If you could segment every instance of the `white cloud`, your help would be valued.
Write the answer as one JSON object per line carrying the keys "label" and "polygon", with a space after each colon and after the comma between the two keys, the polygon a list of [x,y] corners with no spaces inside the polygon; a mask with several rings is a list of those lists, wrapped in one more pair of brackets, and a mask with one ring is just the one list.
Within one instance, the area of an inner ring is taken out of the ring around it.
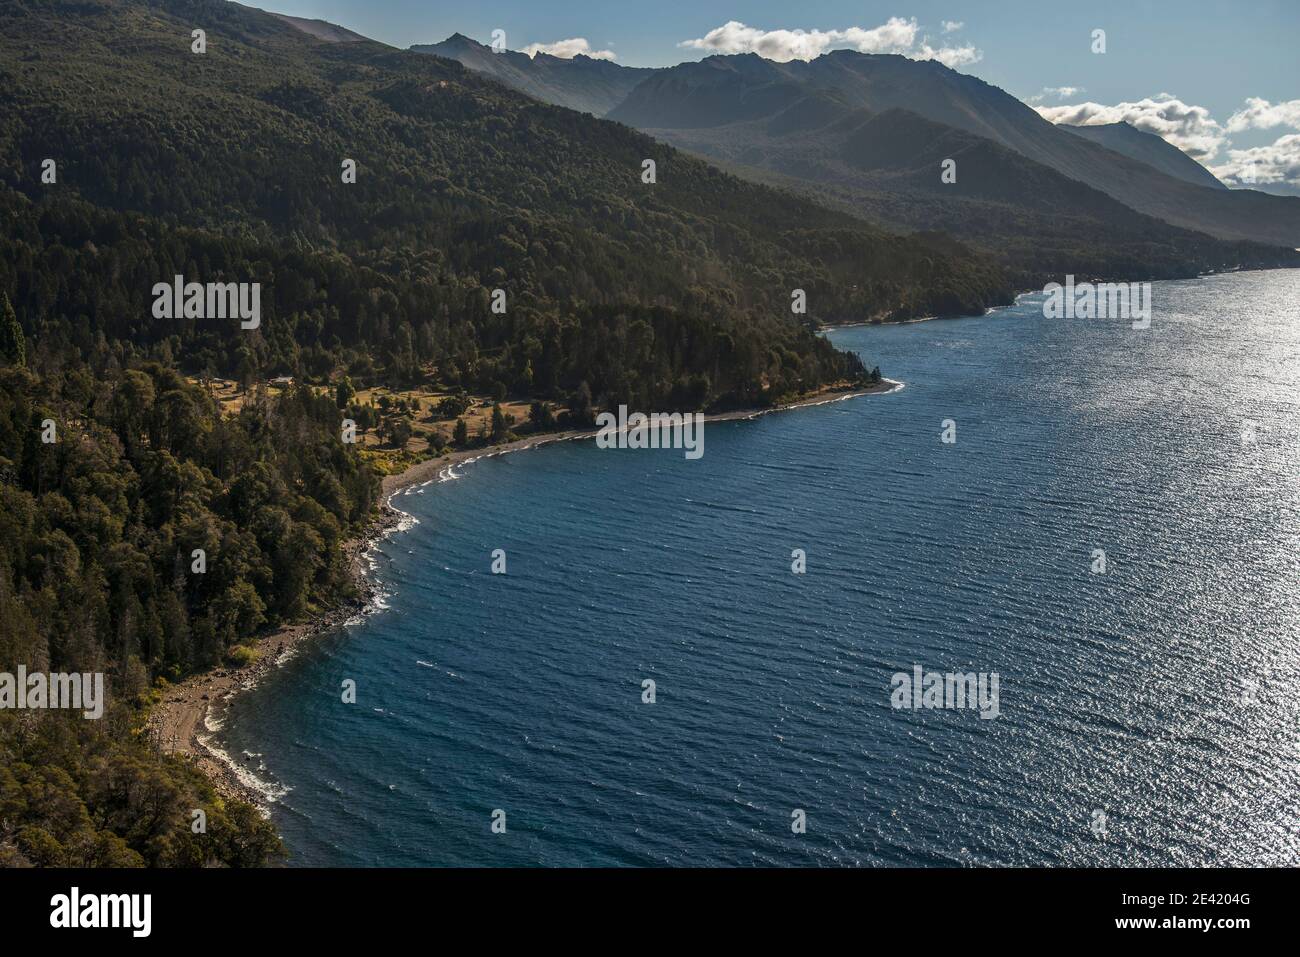
{"label": "white cloud", "polygon": [[1034,107],[1038,112],[1051,122],[1075,125],[1101,125],[1125,121],[1143,131],[1154,133],[1200,161],[1213,159],[1221,148],[1228,144],[1227,132],[1204,107],[1187,104],[1166,92],[1134,102],[1125,102],[1110,106],[1092,102],[1070,105]]}
{"label": "white cloud", "polygon": [[[1071,105],[1034,107],[1040,114],[1052,122],[1076,125],[1097,125],[1125,121],[1140,129],[1157,134],[1201,162],[1222,182],[1233,187],[1284,186],[1300,191],[1300,134],[1286,134],[1270,145],[1243,149],[1233,149],[1228,134],[1251,130],[1284,127],[1300,130],[1300,100],[1273,103],[1253,96],[1223,124],[1215,120],[1206,108],[1187,104],[1166,92],[1141,100],[1108,106],[1090,102]],[[1228,158],[1219,165],[1207,166],[1223,148]],[[1044,93],[1054,92],[1052,88],[1045,88]]]}
{"label": "white cloud", "polygon": [[942,32],[945,33],[955,32],[961,30],[964,26],[964,22],[958,21],[946,20],[942,22]]}
{"label": "white cloud", "polygon": [[953,69],[963,66],[968,66],[978,62],[982,59],[982,53],[972,45],[934,49],[927,43],[922,44],[921,48],[914,53],[906,54],[917,60],[936,60]]}
{"label": "white cloud", "polygon": [[1228,151],[1228,162],[1211,168],[1211,172],[1222,181],[1230,185],[1250,187],[1254,185],[1285,184],[1300,188],[1300,134],[1289,134],[1283,136],[1271,145],[1242,150],[1233,149]]}
{"label": "white cloud", "polygon": [[1036,95],[1029,97],[1027,102],[1036,104],[1042,102],[1045,98],[1052,97],[1059,99],[1064,99],[1078,95],[1085,92],[1084,88],[1071,86],[1062,86],[1060,87],[1045,87]]}
{"label": "white cloud", "polygon": [[1267,129],[1283,126],[1300,130],[1300,100],[1294,100],[1272,104],[1267,100],[1256,97],[1246,99],[1246,106],[1232,115],[1225,126],[1229,132],[1239,132],[1249,129]]}
{"label": "white cloud", "polygon": [[814,59],[835,47],[850,47],[862,53],[879,54],[899,54],[918,59],[933,59],[951,67],[968,65],[982,60],[982,52],[971,46],[933,48],[922,34],[915,18],[892,17],[885,23],[872,28],[850,27],[840,30],[761,30],[737,21],[730,21],[699,38],[682,41],[680,47],[698,49],[717,54],[755,53],[765,58],[779,62]]}
{"label": "white cloud", "polygon": [[678,45],[723,54],[755,53],[778,62],[787,62],[794,59],[811,60],[834,46],[848,44],[865,53],[905,53],[915,44],[918,32],[916,21],[894,17],[881,26],[869,29],[851,27],[845,30],[762,30],[748,26],[738,21],[731,21],[711,31],[701,38],[684,41]]}
{"label": "white cloud", "polygon": [[584,55],[594,59],[612,61],[616,59],[615,54],[610,50],[591,50],[589,42],[586,38],[570,38],[547,44],[539,43],[531,44],[523,48],[522,52],[534,58],[538,53],[543,53],[560,58],[569,59],[579,55]]}

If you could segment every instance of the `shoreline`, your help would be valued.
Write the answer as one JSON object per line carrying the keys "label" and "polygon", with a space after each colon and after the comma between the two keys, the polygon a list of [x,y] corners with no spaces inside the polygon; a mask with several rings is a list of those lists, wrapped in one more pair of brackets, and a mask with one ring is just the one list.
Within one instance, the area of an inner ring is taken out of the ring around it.
{"label": "shoreline", "polygon": [[287,625],[256,640],[259,658],[241,669],[223,665],[206,672],[195,674],[164,688],[161,701],[150,709],[145,724],[146,735],[161,752],[185,757],[207,777],[221,797],[245,800],[266,815],[271,796],[251,769],[212,741],[224,724],[226,710],[237,695],[255,687],[259,681],[291,659],[303,645],[323,633],[342,626],[373,611],[378,589],[366,574],[362,558],[372,545],[398,526],[400,514],[385,503],[361,535],[345,543],[343,547],[357,595],[312,615],[307,621]]}
{"label": "shoreline", "polygon": [[[220,796],[245,800],[269,817],[269,806],[276,798],[244,760],[227,753],[212,740],[221,730],[231,701],[292,658],[309,640],[375,611],[378,589],[363,566],[363,557],[373,545],[399,527],[402,514],[390,502],[403,489],[437,479],[441,471],[486,458],[560,442],[594,439],[599,430],[579,429],[528,437],[492,446],[456,451],[416,463],[401,473],[382,478],[379,514],[360,535],[343,545],[357,596],[312,616],[309,620],[285,626],[257,640],[259,659],[244,668],[218,667],[164,688],[161,701],[150,709],[145,724],[147,735],[160,751],[185,758],[206,775]],[[773,413],[825,405],[871,395],[886,395],[901,390],[906,384],[886,378],[872,387],[819,393],[797,401],[766,408],[729,411],[705,415],[704,422],[748,421]]]}
{"label": "shoreline", "polygon": [[848,322],[823,323],[817,331],[824,333],[842,329],[896,326],[938,321],[952,321],[986,317],[997,311],[1015,306],[1024,297],[1041,291],[1031,288],[1016,292],[1010,304],[985,307],[982,313],[976,314],[922,316],[899,320],[867,320]]}
{"label": "shoreline", "polygon": [[[459,450],[414,464],[401,473],[384,477],[381,489],[386,502],[396,493],[410,486],[434,479],[444,469],[499,455],[560,442],[594,439],[599,431],[593,427],[531,436],[482,448]],[[904,387],[904,383],[882,377],[881,383],[865,389],[851,389],[840,392],[825,392],[792,402],[766,408],[738,410],[703,415],[705,423],[752,420],[768,414],[828,404],[865,396],[890,394]]]}

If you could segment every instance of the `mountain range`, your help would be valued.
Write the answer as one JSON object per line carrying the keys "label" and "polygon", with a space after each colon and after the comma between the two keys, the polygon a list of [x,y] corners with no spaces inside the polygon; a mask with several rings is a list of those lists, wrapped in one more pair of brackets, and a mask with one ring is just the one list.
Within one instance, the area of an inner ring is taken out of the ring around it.
{"label": "mountain range", "polygon": [[[894,229],[940,229],[993,253],[1024,279],[1069,267],[1076,272],[1136,271],[1164,277],[1186,269],[1224,268],[1255,255],[1210,240],[1253,241],[1294,249],[1300,245],[1300,199],[1225,188],[1208,171],[1166,141],[1123,124],[1097,127],[1056,126],[1003,90],[930,60],[836,50],[809,61],[774,62],[753,54],[722,55],[613,80],[624,67],[575,59],[561,64],[503,56],[460,36],[419,50],[451,58],[512,86],[533,80],[532,94],[556,104],[603,114],[749,177],[798,189]],[[564,91],[582,89],[599,74],[602,96],[577,100]],[[956,160],[956,183],[941,183],[940,163]],[[564,80],[536,85],[540,76]],[[611,107],[619,89],[631,89]]]}
{"label": "mountain range", "polygon": [[[95,331],[148,348],[161,340],[199,371],[300,376],[335,361],[381,376],[433,365],[443,382],[490,393],[519,390],[560,402],[585,382],[599,405],[753,405],[843,378],[858,362],[813,333],[814,323],[974,313],[1010,299],[1011,282],[991,258],[941,237],[900,236],[797,195],[737,178],[623,125],[546,104],[481,76],[452,60],[399,50],[318,21],[280,17],[222,0],[26,0],[0,10],[0,203],[13,222],[0,269],[28,335],[39,339],[41,326],[85,315]],[[154,282],[181,273],[266,281],[262,326],[252,337],[213,321],[172,322],[152,316],[148,298]],[[18,262],[50,242],[70,251],[66,275],[46,286],[17,278]],[[107,235],[120,236],[132,267],[91,252],[119,248]],[[191,52],[194,23],[207,30],[206,53]],[[40,182],[44,159],[57,158],[57,184]],[[807,292],[807,316],[791,312],[794,289]],[[486,308],[497,288],[508,297],[506,314]],[[357,166],[354,184],[340,177],[345,159]],[[656,182],[642,180],[645,161],[657,163]]]}
{"label": "mountain range", "polygon": [[540,100],[602,117],[624,100],[638,84],[659,71],[649,68],[631,68],[580,54],[572,58],[560,58],[544,53],[534,56],[504,49],[499,53],[458,33],[437,45],[412,45],[413,52],[429,53],[456,60],[472,70],[489,75]]}

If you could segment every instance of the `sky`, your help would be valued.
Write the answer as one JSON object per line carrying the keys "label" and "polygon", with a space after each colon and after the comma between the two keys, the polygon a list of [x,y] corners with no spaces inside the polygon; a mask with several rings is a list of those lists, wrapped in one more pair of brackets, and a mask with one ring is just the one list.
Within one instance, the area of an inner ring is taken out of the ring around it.
{"label": "sky", "polygon": [[[1160,0],[1075,0],[897,0],[886,2],[739,0],[727,4],[710,0],[461,0],[247,0],[252,5],[288,14],[327,20],[394,46],[439,42],[456,31],[488,44],[495,29],[504,30],[508,48],[568,55],[581,51],[629,66],[666,66],[716,53],[757,52],[774,59],[807,58],[837,47],[935,58],[1006,90],[1057,122],[1094,123],[1126,120],[1173,143],[1232,183],[1281,176],[1300,184],[1300,0]],[[1093,53],[1094,30],[1105,30],[1105,54]]]}

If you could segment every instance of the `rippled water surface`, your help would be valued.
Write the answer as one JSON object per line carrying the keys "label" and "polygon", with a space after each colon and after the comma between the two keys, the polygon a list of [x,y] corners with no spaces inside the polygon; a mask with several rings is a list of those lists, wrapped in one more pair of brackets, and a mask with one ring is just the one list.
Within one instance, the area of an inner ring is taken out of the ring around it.
{"label": "rippled water surface", "polygon": [[[234,706],[224,734],[228,748],[280,796],[272,812],[298,865],[632,865],[1295,864],[1300,810],[1300,272],[1285,271],[1156,284],[1152,328],[1135,332],[1123,321],[1043,320],[1039,296],[979,319],[839,330],[832,337],[907,386],[893,394],[707,427],[704,458],[687,462],[680,451],[618,451],[575,442],[483,460],[393,501],[419,522],[372,552],[388,608],[308,649]],[[892,710],[890,676],[919,664],[928,670],[999,673],[1000,717],[983,721],[974,710]],[[509,574],[490,575],[491,550],[506,549]],[[340,682],[357,681],[358,704],[340,703]],[[807,574],[791,574],[794,548],[807,550]],[[791,833],[794,808],[807,811],[807,834]],[[943,419],[956,422],[956,445],[940,442]],[[1094,548],[1106,550],[1107,574],[1092,573]],[[506,811],[506,834],[491,833],[491,813]],[[656,681],[657,703],[641,703],[645,678]]]}

